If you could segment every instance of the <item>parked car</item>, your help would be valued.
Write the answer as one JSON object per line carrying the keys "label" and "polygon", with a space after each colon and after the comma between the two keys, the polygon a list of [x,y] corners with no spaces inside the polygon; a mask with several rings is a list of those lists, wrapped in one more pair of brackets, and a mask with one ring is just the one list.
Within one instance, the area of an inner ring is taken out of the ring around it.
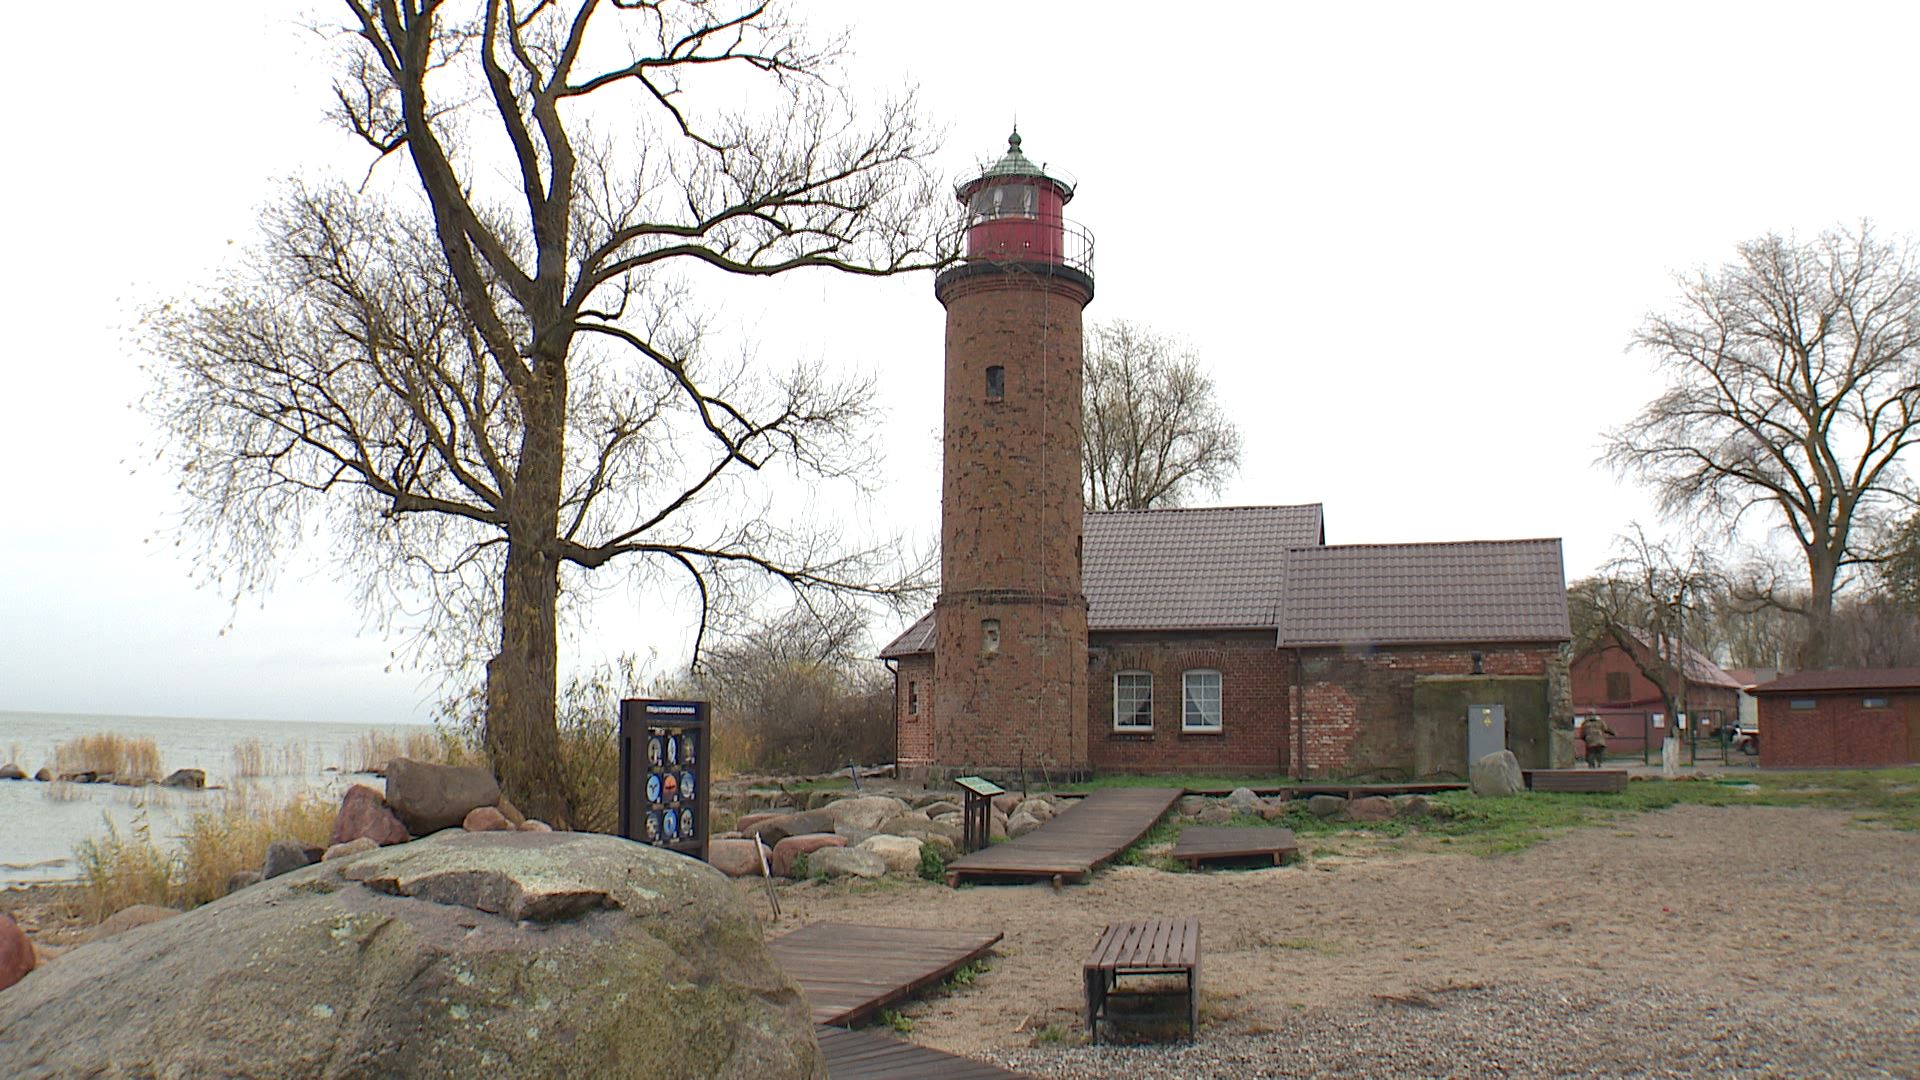
{"label": "parked car", "polygon": [[1759,751],[1759,728],[1755,727],[1743,727],[1737,729],[1731,747],[1749,756],[1756,756]]}

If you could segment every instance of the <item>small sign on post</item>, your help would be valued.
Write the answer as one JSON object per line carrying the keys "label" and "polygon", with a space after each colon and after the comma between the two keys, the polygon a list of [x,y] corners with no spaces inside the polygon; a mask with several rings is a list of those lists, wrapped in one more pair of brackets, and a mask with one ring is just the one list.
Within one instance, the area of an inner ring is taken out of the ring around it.
{"label": "small sign on post", "polygon": [[673,850],[705,861],[708,855],[710,747],[707,702],[627,698],[620,705],[619,836]]}
{"label": "small sign on post", "polygon": [[1005,793],[1003,788],[981,777],[961,777],[955,781],[964,791],[963,822],[963,854],[977,851],[990,844],[992,798]]}

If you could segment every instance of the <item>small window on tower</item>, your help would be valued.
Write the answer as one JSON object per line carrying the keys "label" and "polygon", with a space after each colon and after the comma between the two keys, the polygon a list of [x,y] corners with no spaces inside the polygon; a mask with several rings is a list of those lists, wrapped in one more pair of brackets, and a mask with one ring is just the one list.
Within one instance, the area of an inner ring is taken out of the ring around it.
{"label": "small window on tower", "polygon": [[1005,370],[1003,366],[996,365],[986,368],[986,397],[990,400],[999,400],[1004,397],[1005,383]]}
{"label": "small window on tower", "polygon": [[991,655],[997,653],[1000,647],[1000,622],[996,619],[984,619],[982,623],[982,655]]}
{"label": "small window on tower", "polygon": [[918,705],[917,682],[910,680],[908,684],[907,707],[908,714],[918,714]]}

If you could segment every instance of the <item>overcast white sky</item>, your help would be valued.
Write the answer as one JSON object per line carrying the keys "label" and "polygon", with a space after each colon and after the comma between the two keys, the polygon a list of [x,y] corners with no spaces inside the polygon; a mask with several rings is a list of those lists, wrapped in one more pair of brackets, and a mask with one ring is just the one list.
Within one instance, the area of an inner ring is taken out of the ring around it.
{"label": "overcast white sky", "polygon": [[[1564,536],[1569,578],[1592,571],[1629,519],[1652,519],[1646,498],[1593,466],[1599,435],[1656,393],[1646,359],[1622,351],[1639,317],[1673,297],[1672,272],[1724,260],[1741,239],[1873,217],[1886,232],[1920,232],[1910,53],[1920,31],[1916,5],[1434,4],[931,4],[866,0],[809,5],[811,20],[854,28],[854,79],[875,90],[911,82],[948,137],[941,165],[954,177],[998,153],[1017,114],[1028,153],[1080,178],[1070,213],[1098,236],[1094,319],[1131,318],[1192,341],[1245,435],[1245,468],[1221,504],[1325,502],[1331,543]],[[365,156],[325,124],[326,46],[301,28],[296,9],[247,0],[187,4],[27,5],[12,14],[0,306],[9,332],[0,391],[0,709],[382,721],[425,718],[432,690],[418,671],[386,671],[392,644],[367,631],[326,565],[306,564],[238,609],[195,587],[166,527],[177,506],[170,476],[141,466],[143,359],[130,335],[141,309],[210,279],[251,238],[255,211],[282,177],[329,171],[357,177]],[[941,310],[925,277],[875,283],[811,276],[768,289],[766,305],[724,314],[758,335],[768,358],[813,357],[882,376],[885,496],[859,513],[864,525],[924,541],[937,535]],[[655,649],[669,662],[688,648],[679,597],[606,596],[579,654]]]}

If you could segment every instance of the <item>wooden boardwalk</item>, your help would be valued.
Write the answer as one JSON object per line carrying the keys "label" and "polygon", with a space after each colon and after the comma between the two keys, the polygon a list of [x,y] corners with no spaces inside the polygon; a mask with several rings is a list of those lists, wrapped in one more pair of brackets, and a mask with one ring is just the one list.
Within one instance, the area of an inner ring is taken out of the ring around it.
{"label": "wooden boardwalk", "polygon": [[817,923],[794,931],[767,943],[775,960],[806,993],[815,1024],[854,1025],[884,1008],[940,981],[959,968],[986,953],[1004,935],[951,930],[900,928],[838,923]]}
{"label": "wooden boardwalk", "polygon": [[1202,862],[1226,859],[1270,856],[1274,865],[1279,865],[1289,856],[1298,857],[1298,844],[1290,829],[1257,826],[1234,827],[1190,826],[1182,830],[1170,856],[1194,868]]}
{"label": "wooden boardwalk", "polygon": [[1625,770],[1607,769],[1558,769],[1554,770],[1522,770],[1527,788],[1535,791],[1573,793],[1617,793],[1626,790],[1629,775]]}
{"label": "wooden boardwalk", "polygon": [[816,1027],[816,1036],[827,1062],[830,1080],[1001,1080],[1025,1076],[991,1064],[950,1054],[868,1031],[855,1031],[829,1026]]}
{"label": "wooden boardwalk", "polygon": [[1084,883],[1096,869],[1144,836],[1183,794],[1179,788],[1115,788],[1098,791],[1024,836],[965,855],[947,865],[947,883],[954,886],[967,879],[1051,880],[1057,885],[1068,879]]}

